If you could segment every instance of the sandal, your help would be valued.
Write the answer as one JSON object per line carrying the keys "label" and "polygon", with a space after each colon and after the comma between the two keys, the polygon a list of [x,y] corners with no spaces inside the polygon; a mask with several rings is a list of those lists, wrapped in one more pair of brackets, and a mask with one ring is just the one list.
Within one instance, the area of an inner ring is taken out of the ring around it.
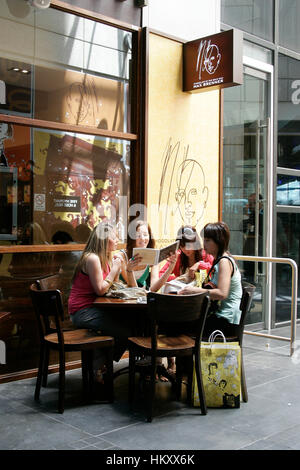
{"label": "sandal", "polygon": [[94,379],[95,383],[102,384],[106,383],[105,382],[105,376],[107,372],[107,369],[105,365],[102,368],[96,371],[94,371]]}

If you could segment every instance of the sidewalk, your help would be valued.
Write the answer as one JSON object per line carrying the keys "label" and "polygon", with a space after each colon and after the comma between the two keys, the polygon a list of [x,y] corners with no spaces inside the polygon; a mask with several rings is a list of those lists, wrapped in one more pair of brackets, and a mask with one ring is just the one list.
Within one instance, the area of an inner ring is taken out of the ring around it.
{"label": "sidewalk", "polygon": [[[115,403],[84,405],[80,404],[81,392],[81,370],[67,371],[66,392],[66,407],[63,415],[57,414],[57,374],[50,375],[48,387],[41,390],[40,404],[33,401],[35,382],[34,378],[0,385],[0,450],[18,449],[109,450],[119,449],[124,450],[210,450],[214,449],[225,450],[300,450],[300,403],[299,399],[300,383],[300,360],[292,360],[289,356],[289,342],[244,335],[244,358],[249,398],[248,403],[241,403],[240,409],[209,409],[206,416],[200,415],[199,409],[189,408],[183,403],[170,400],[170,383],[158,383],[155,415],[152,423],[145,422],[142,396],[138,401],[134,414],[130,413],[127,401],[127,375],[122,375],[115,380]],[[276,335],[289,336],[289,328],[276,330]]]}

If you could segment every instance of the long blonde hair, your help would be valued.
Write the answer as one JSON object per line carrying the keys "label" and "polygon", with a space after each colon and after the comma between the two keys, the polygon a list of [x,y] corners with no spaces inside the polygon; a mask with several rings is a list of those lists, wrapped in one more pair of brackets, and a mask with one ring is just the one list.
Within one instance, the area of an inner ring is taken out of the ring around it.
{"label": "long blonde hair", "polygon": [[88,256],[93,253],[99,256],[102,268],[106,269],[107,264],[110,265],[111,261],[111,253],[108,249],[109,238],[112,232],[115,228],[110,223],[104,222],[97,225],[92,231],[88,239],[84,250],[75,268],[73,279],[74,279],[78,272],[82,270],[85,267],[85,263]]}

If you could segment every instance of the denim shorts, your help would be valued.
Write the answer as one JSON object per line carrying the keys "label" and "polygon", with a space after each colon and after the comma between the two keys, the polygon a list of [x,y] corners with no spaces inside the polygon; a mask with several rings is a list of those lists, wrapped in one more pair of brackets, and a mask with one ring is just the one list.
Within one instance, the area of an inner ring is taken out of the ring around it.
{"label": "denim shorts", "polygon": [[127,338],[133,335],[133,329],[131,326],[127,316],[123,312],[113,311],[105,311],[96,306],[90,306],[79,310],[70,316],[72,322],[76,328],[81,328],[90,329],[94,331],[99,331],[100,329],[102,335],[108,335],[122,339]]}

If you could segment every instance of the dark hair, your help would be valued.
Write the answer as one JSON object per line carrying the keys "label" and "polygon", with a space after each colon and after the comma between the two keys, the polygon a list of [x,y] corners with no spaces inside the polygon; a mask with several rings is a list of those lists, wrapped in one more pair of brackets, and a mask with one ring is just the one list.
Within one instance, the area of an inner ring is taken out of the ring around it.
{"label": "dark hair", "polygon": [[224,222],[218,222],[214,223],[209,223],[205,225],[204,230],[204,238],[212,239],[218,246],[218,251],[217,256],[218,258],[224,254],[228,250],[230,238],[230,231],[228,225]]}
{"label": "dark hair", "polygon": [[[180,227],[177,233],[176,241],[180,241],[179,247],[184,247],[188,244],[192,244],[192,248],[195,253],[195,262],[201,261],[203,259],[202,252],[202,247],[200,238],[197,232],[195,227],[188,225]],[[181,250],[180,257],[180,267],[183,274],[189,266],[188,262],[188,258]]]}
{"label": "dark hair", "polygon": [[[146,226],[149,234],[149,242],[147,246],[147,248],[155,248],[155,240],[153,237],[152,231],[148,221],[139,220],[136,222],[136,226],[135,229],[137,233],[138,228],[142,226]],[[129,258],[132,256],[132,251],[135,246],[136,242],[136,239],[131,238],[128,234],[127,243],[127,254]]]}
{"label": "dark hair", "polygon": [[52,240],[51,241],[55,244],[66,244],[72,242],[73,240],[71,236],[68,232],[62,231],[58,231],[52,236]]}

